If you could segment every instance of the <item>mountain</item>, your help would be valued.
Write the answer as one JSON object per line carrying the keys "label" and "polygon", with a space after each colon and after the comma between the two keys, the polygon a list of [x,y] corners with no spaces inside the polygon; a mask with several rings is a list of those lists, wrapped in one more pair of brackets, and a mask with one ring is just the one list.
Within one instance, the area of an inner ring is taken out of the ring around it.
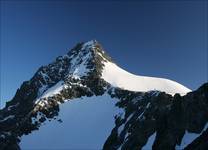
{"label": "mountain", "polygon": [[57,57],[56,60],[48,65],[40,67],[33,77],[29,81],[25,81],[17,91],[14,97],[11,101],[7,102],[5,107],[0,112],[0,149],[4,150],[33,149],[93,149],[116,150],[152,149],[159,150],[188,149],[192,150],[199,149],[208,149],[208,83],[204,84],[195,91],[192,91],[179,83],[166,79],[134,75],[122,69],[113,61],[96,40],[83,43],[79,43],[65,55]]}

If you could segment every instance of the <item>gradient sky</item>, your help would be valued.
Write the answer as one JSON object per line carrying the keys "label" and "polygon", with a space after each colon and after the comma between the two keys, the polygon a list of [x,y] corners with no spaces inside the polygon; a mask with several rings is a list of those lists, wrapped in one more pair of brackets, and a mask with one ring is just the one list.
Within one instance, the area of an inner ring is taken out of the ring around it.
{"label": "gradient sky", "polygon": [[178,82],[194,90],[207,81],[208,58],[207,49],[207,2],[198,0],[194,1],[171,1],[167,2],[163,1],[157,2],[150,1],[146,2],[140,2],[106,1],[108,2],[84,1],[77,2],[75,1],[57,1],[49,2],[45,1],[32,1],[1,1],[1,91],[1,108],[6,103],[4,102],[11,99],[23,81],[30,79],[41,65],[45,65],[51,62],[58,56],[64,54],[78,42],[94,39],[98,40],[118,65],[132,73],[143,75],[169,78]]}

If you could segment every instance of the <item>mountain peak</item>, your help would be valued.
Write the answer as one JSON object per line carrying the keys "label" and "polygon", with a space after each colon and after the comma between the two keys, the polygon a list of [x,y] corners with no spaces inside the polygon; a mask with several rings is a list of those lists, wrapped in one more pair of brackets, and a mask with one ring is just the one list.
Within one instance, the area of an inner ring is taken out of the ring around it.
{"label": "mountain peak", "polygon": [[83,44],[83,47],[87,46],[91,46],[92,47],[97,44],[98,44],[98,41],[94,39],[95,40],[92,40],[88,41]]}
{"label": "mountain peak", "polygon": [[[112,149],[124,146],[123,148],[132,149],[132,140],[135,147],[143,147],[152,133],[156,139],[157,150],[169,146],[172,150],[176,145],[180,144],[178,139],[184,135],[185,131],[201,132],[204,125],[207,121],[205,119],[207,112],[207,103],[204,102],[207,100],[207,83],[195,92],[192,92],[187,88],[177,82],[161,78],[135,75],[128,72],[117,66],[105,52],[100,44],[95,40],[79,43],[64,56],[57,57],[55,61],[46,66],[40,67],[33,77],[28,81],[24,82],[17,91],[15,96],[11,101],[7,103],[5,108],[0,111],[0,127],[3,131],[0,131],[0,149],[11,149],[12,145],[17,147],[20,141],[20,137],[40,128],[44,123],[48,123],[53,119],[60,117],[61,103],[78,99],[79,103],[82,98],[93,97],[98,101],[103,97],[112,100],[112,105],[122,110],[123,115],[119,113],[115,115],[115,127],[106,141],[104,145],[104,149]],[[93,105],[91,112],[97,109],[103,109],[103,105],[97,106]],[[184,120],[183,125],[179,124],[178,129],[175,128],[176,123],[180,122]],[[168,133],[168,138],[164,137],[162,130]],[[177,95],[173,97],[175,93],[185,94],[191,92],[184,96]],[[68,131],[70,128],[67,124],[64,129]],[[67,111],[66,115],[71,114],[79,114],[74,112],[70,113]],[[82,112],[84,108],[80,106],[78,110]],[[107,107],[104,112],[108,111],[111,107]],[[91,101],[85,99],[84,103]],[[179,133],[176,137],[175,130]],[[101,101],[106,103],[106,99]],[[68,116],[66,120],[71,120]],[[84,117],[88,117],[86,113]],[[103,117],[98,115],[100,119]],[[161,118],[164,120],[161,123]],[[117,101],[115,104],[115,98]],[[97,119],[94,121],[97,123]]]}
{"label": "mountain peak", "polygon": [[99,46],[99,49],[101,48],[101,44],[99,44],[97,40],[89,40],[91,41],[84,42],[80,42],[76,44],[74,48],[71,49],[68,53],[68,54],[71,58],[71,55],[79,53],[83,53],[83,50],[85,54],[88,52],[92,51],[96,52],[98,50],[98,51],[102,51],[104,50],[99,50],[98,49]]}
{"label": "mountain peak", "polygon": [[[177,93],[184,95],[191,90],[176,82],[170,80],[159,78],[153,78],[145,76],[137,76],[130,73],[117,66],[107,54],[104,50],[102,46],[95,40],[90,40],[90,41],[78,43],[75,47],[70,50],[66,55],[62,56],[56,58],[56,60],[48,65],[41,67],[32,78],[31,80],[24,82],[19,90],[17,90],[16,95],[10,103],[17,101],[25,102],[23,100],[31,96],[31,101],[33,101],[40,97],[49,89],[54,86],[55,86],[61,82],[67,83],[68,81],[71,85],[72,80],[78,80],[83,83],[80,83],[85,86],[92,86],[92,81],[98,82],[103,81],[112,86],[131,91],[136,91],[143,92],[152,91],[156,90],[165,92],[173,95]],[[97,91],[95,89],[95,94]]]}

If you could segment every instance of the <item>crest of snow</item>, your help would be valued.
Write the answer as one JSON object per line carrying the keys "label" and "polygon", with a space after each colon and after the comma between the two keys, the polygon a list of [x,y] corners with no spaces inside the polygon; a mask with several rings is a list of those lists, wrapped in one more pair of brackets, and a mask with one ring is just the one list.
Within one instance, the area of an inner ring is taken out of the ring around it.
{"label": "crest of snow", "polygon": [[190,132],[186,131],[181,142],[181,145],[176,145],[176,150],[180,150],[183,149],[196,139],[198,137],[208,128],[208,123],[207,123],[201,133],[197,134],[198,133],[188,133]]}
{"label": "crest of snow", "polygon": [[151,150],[156,137],[156,131],[155,133],[151,135],[148,139],[147,143],[142,147],[142,150]]}
{"label": "crest of snow", "polygon": [[156,90],[159,91],[163,91],[172,95],[173,95],[176,93],[180,93],[178,94],[184,95],[189,92],[191,91],[191,90],[180,84],[174,81],[166,79],[153,77],[142,76],[138,76],[130,73],[122,69],[115,64],[111,62],[107,61],[109,62],[102,62],[104,63],[104,67],[102,73],[102,78],[107,82],[116,87],[122,88],[126,90],[135,91],[145,92],[150,91]]}
{"label": "crest of snow", "polygon": [[101,149],[104,143],[110,134],[112,129],[115,125],[114,118],[115,114],[119,111],[117,106],[115,108],[116,99],[112,99],[108,94],[105,94],[101,96],[86,97],[70,100],[60,105],[60,109],[59,114],[57,119],[60,119],[64,122],[60,123],[55,120],[50,121],[46,121],[45,125],[41,125],[39,130],[34,131],[30,134],[22,137],[20,144],[21,149],[49,149],[53,150],[60,149]]}

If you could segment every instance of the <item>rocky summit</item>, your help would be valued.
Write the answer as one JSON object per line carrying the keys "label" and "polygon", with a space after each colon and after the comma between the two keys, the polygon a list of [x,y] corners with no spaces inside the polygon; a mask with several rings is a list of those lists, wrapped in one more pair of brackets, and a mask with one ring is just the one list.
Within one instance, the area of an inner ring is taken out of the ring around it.
{"label": "rocky summit", "polygon": [[23,83],[16,93],[12,100],[7,102],[5,107],[0,112],[0,150],[7,150],[32,149],[90,149],[119,150],[172,150],[176,149],[197,150],[204,150],[208,149],[208,83],[204,84],[196,90],[192,91],[186,87],[174,81],[162,78],[134,75],[118,67],[115,63],[96,40],[92,40],[84,43],[79,43],[65,55],[57,57],[55,61],[45,66],[40,67],[31,79]]}

